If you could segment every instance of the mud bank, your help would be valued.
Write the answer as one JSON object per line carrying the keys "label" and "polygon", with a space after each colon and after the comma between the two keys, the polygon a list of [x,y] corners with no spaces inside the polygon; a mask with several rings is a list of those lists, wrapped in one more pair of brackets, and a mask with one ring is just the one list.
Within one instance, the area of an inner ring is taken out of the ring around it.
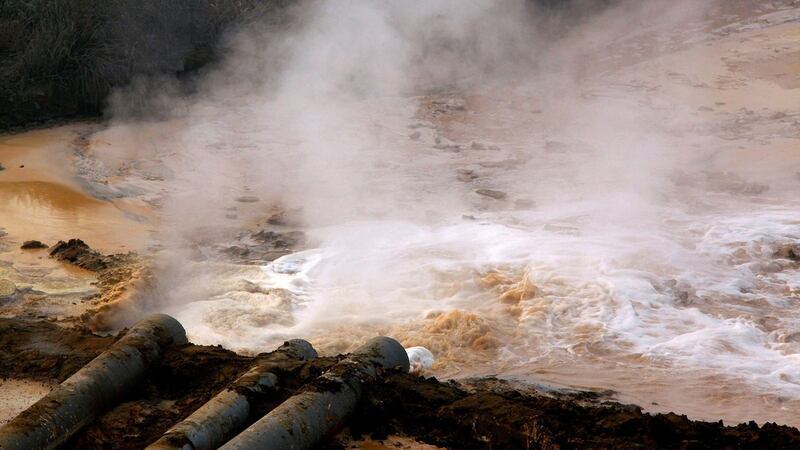
{"label": "mud bank", "polygon": [[[800,432],[796,428],[767,424],[760,427],[753,422],[728,428],[720,423],[693,421],[675,414],[646,414],[639,407],[605,401],[602,394],[574,391],[565,392],[489,378],[445,382],[409,374],[386,373],[383,381],[366,386],[363,397],[347,428],[319,445],[325,449],[352,447],[353,439],[397,442],[396,436],[404,436],[405,440],[448,448],[471,449],[496,448],[743,448],[796,448],[800,443]],[[138,449],[150,444],[170,427],[187,416],[243,374],[267,354],[245,357],[220,348],[189,344],[168,350],[129,399],[90,424],[62,448],[88,449],[103,448]],[[61,382],[114,342],[116,337],[95,335],[83,328],[66,328],[50,322],[13,319],[0,319],[0,375],[3,379]],[[276,374],[281,381],[277,389],[257,395],[249,419],[255,421],[335,364],[342,357],[326,357],[311,361],[289,361],[276,367]]]}

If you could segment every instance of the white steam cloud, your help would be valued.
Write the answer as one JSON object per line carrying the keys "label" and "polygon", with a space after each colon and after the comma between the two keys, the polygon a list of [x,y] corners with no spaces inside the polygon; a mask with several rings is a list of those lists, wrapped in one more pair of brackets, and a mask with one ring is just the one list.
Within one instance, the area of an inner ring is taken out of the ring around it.
{"label": "white steam cloud", "polygon": [[[187,96],[165,95],[163,90],[130,90],[114,96],[115,125],[105,133],[137,138],[134,158],[157,160],[167,175],[151,195],[163,199],[157,286],[147,307],[176,313],[197,343],[219,343],[238,350],[265,351],[288,337],[308,337],[325,352],[346,351],[374,333],[386,333],[433,351],[441,374],[518,373],[569,362],[593,375],[600,366],[624,385],[626,379],[604,364],[631,370],[644,359],[679,367],[717,370],[800,395],[797,365],[773,345],[777,328],[763,329],[752,311],[740,314],[743,293],[760,283],[766,303],[778,304],[780,279],[728,264],[740,240],[761,240],[765,248],[791,235],[792,214],[774,211],[745,226],[754,205],[766,208],[766,199],[742,200],[768,178],[773,188],[791,181],[772,172],[742,179],[714,154],[714,127],[696,114],[700,98],[686,100],[658,85],[670,61],[646,58],[690,42],[676,30],[698,30],[705,13],[718,2],[678,1],[620,1],[607,8],[575,7],[562,12],[540,9],[524,1],[484,0],[376,1],[330,0],[301,2],[278,24],[251,23],[230,39],[226,58]],[[309,250],[282,258],[272,265],[245,267],[218,261],[209,248],[261,227],[272,206],[299,213],[301,221],[291,228],[307,232]],[[164,122],[133,126],[124,119],[132,96],[149,95]],[[769,255],[744,249],[757,265]],[[772,231],[758,238],[750,232],[759,226]],[[776,193],[771,202],[784,203],[788,198]]]}

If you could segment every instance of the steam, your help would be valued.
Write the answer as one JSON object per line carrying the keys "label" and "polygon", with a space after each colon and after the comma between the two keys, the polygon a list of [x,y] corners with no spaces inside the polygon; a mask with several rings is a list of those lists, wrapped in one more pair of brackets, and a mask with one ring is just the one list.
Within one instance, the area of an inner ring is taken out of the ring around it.
{"label": "steam", "polygon": [[[658,89],[656,76],[642,78],[644,56],[686,43],[672,30],[695,27],[715,2],[678,1],[618,2],[604,9],[543,10],[521,0],[307,1],[285,11],[280,25],[248,24],[229,41],[227,57],[201,80],[194,95],[174,95],[150,88],[117,93],[111,106],[118,123],[106,134],[133,133],[169,171],[153,196],[163,200],[157,284],[148,307],[177,314],[197,343],[219,343],[238,350],[265,351],[286,338],[303,336],[326,352],[347,351],[374,333],[391,333],[408,346],[423,346],[433,351],[441,374],[493,373],[581,359],[588,373],[609,359],[631,369],[642,358],[684,369],[720,370],[798,395],[797,367],[774,344],[773,332],[757,325],[757,311],[738,314],[725,302],[742,300],[741,285],[762,284],[767,303],[780,304],[781,277],[764,278],[726,259],[747,239],[767,248],[790,237],[793,216],[771,210],[770,201],[735,204],[764,179],[739,179],[715,153],[691,145],[723,145],[696,132],[712,126],[697,116],[697,106]],[[268,265],[243,267],[218,261],[209,247],[261,226],[273,206],[298,213],[310,247]],[[165,121],[133,126],[125,120],[129,100],[146,92]],[[758,223],[742,224],[756,203],[768,211]],[[768,251],[745,249],[750,261],[759,265],[769,258]],[[759,237],[748,231],[762,226],[773,231]],[[789,200],[776,192],[772,206]],[[428,354],[419,354],[421,367],[428,365]],[[708,192],[717,192],[716,202],[707,201]],[[731,367],[732,353],[743,366]]]}
{"label": "steam", "polygon": [[[515,221],[522,225],[580,215],[601,234],[619,233],[619,227],[656,227],[652,211],[675,161],[675,152],[666,147],[664,113],[642,113],[637,96],[610,98],[589,93],[598,74],[586,73],[588,64],[601,64],[634,20],[663,23],[664,14],[677,22],[698,13],[696,2],[655,2],[657,7],[628,2],[592,16],[587,6],[554,13],[521,1],[475,1],[439,0],[413,3],[386,0],[377,2],[307,1],[284,11],[281,25],[252,22],[230,40],[227,58],[199,82],[195,95],[179,95],[173,83],[143,82],[112,98],[112,112],[123,129],[128,105],[139,107],[144,96],[170,129],[148,142],[169,172],[163,198],[158,288],[150,307],[181,310],[188,303],[228,293],[219,268],[187,263],[212,257],[202,244],[223,241],[260,221],[272,206],[300,210],[303,227],[321,250],[315,258],[336,261],[322,267],[308,266],[315,293],[278,321],[302,326],[265,334],[264,344],[291,332],[303,335],[321,325],[320,331],[357,322],[368,335],[377,326],[420,320],[420,314],[451,309],[430,292],[441,272],[488,269],[497,264],[527,265],[538,252],[528,235],[512,228]],[[615,258],[617,249],[597,245],[589,250],[592,258]],[[461,93],[477,95],[487,111],[476,116]],[[462,124],[437,124],[438,115],[462,111]],[[226,343],[235,347],[249,347],[237,330]],[[498,201],[475,193],[484,190],[500,192],[507,199]],[[506,113],[508,101],[518,116],[493,116]],[[465,172],[476,178],[468,184],[458,180]],[[234,201],[238,198],[258,200],[253,206]],[[464,223],[463,216],[480,218],[474,223]],[[625,235],[607,236],[613,243]],[[469,126],[480,131],[471,137]],[[555,161],[544,161],[554,151]],[[545,216],[550,208],[558,217]]]}

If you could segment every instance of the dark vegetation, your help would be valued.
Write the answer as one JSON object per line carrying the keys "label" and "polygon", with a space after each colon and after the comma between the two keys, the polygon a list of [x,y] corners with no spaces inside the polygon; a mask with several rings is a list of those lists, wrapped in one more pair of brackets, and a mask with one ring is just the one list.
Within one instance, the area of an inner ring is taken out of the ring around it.
{"label": "dark vegetation", "polygon": [[102,111],[105,100],[113,87],[128,85],[134,78],[164,75],[186,77],[215,59],[221,37],[236,24],[286,5],[290,0],[0,0],[0,130],[58,118],[99,115]]}
{"label": "dark vegetation", "polygon": [[[125,86],[139,78],[167,76],[182,79],[184,88],[197,71],[215,60],[227,33],[238,25],[258,18],[281,16],[275,12],[300,0],[0,0],[0,131],[58,119],[101,115],[112,88]],[[578,16],[614,0],[527,0],[533,7],[549,9],[554,17]]]}

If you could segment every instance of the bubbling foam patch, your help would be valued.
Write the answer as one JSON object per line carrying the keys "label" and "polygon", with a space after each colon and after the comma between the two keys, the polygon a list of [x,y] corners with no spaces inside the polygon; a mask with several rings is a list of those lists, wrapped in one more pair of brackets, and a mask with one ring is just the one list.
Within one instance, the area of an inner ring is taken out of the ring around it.
{"label": "bubbling foam patch", "polygon": [[[457,223],[435,227],[398,222],[349,224],[317,231],[318,237],[335,236],[324,248],[288,255],[264,267],[228,273],[230,282],[221,284],[216,296],[184,306],[175,313],[188,325],[190,336],[200,343],[218,343],[234,349],[261,352],[292,336],[308,336],[324,353],[347,352],[374,333],[398,336],[406,346],[423,346],[435,354],[434,372],[451,375],[472,374],[475,367],[514,368],[557,354],[576,359],[650,360],[652,364],[707,370],[743,378],[765,389],[775,389],[792,396],[800,396],[799,365],[792,336],[800,315],[793,310],[785,289],[797,290],[799,279],[787,260],[773,268],[775,244],[793,239],[800,214],[766,211],[759,215],[695,218],[672,231],[678,236],[683,228],[703,228],[693,246],[665,242],[665,236],[627,229],[597,230],[595,221],[571,224],[578,233],[549,229],[542,225],[557,222],[556,216],[513,227],[487,221]],[[600,239],[612,233],[628,233],[637,246],[615,245],[620,241]]]}

